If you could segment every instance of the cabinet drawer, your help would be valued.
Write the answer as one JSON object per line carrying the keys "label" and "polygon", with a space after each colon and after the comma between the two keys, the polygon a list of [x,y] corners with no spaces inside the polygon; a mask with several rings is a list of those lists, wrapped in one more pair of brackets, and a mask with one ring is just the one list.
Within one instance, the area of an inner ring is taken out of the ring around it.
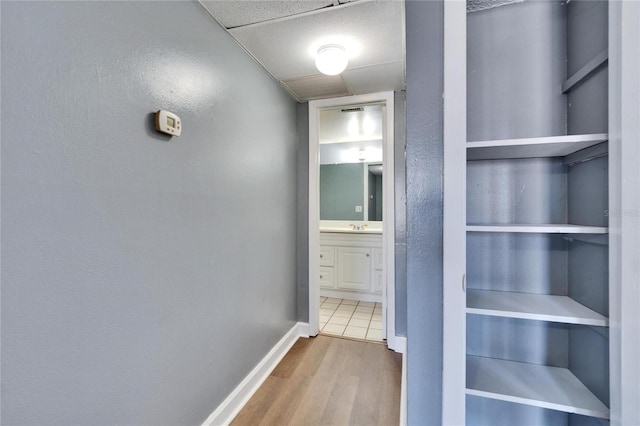
{"label": "cabinet drawer", "polygon": [[372,253],[374,268],[376,270],[383,270],[383,253],[382,248],[372,248]]}
{"label": "cabinet drawer", "polygon": [[327,246],[320,246],[319,254],[320,260],[320,266],[335,266],[335,247]]}
{"label": "cabinet drawer", "polygon": [[333,267],[324,267],[320,266],[320,287],[327,288],[335,288],[335,276]]}

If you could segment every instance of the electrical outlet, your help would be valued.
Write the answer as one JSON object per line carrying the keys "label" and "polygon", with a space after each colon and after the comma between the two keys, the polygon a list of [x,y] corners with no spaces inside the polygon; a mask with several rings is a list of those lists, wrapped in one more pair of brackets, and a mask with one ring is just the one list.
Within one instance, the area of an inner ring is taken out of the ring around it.
{"label": "electrical outlet", "polygon": [[361,206],[355,206],[355,212],[359,212],[358,213],[363,211],[362,209],[364,208]]}

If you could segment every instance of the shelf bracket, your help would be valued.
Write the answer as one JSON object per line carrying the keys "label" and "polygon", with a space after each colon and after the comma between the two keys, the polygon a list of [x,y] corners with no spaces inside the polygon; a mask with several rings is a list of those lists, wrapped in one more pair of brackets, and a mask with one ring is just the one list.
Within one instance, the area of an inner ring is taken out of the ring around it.
{"label": "shelf bracket", "polygon": [[586,148],[563,157],[563,166],[571,166],[579,163],[588,161],[608,155],[608,142],[605,142]]}
{"label": "shelf bracket", "polygon": [[601,65],[608,61],[608,49],[606,49],[600,53],[565,81],[562,86],[562,90],[563,94],[565,94],[572,90],[574,86],[593,74]]}
{"label": "shelf bracket", "polygon": [[563,239],[570,242],[577,241],[598,245],[608,246],[609,242],[608,241],[608,235],[593,235],[588,234],[584,235],[579,235],[563,236]]}

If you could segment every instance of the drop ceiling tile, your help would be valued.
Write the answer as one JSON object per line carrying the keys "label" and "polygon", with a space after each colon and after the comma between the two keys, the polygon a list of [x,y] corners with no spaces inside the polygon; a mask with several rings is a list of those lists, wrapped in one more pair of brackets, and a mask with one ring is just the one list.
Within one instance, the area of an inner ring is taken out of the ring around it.
{"label": "drop ceiling tile", "polygon": [[258,0],[233,0],[235,1],[224,0],[220,1],[202,0],[201,2],[206,9],[226,28],[232,28],[294,15],[324,8],[333,5],[333,1],[325,0],[318,1],[314,0],[297,1],[285,0]]}
{"label": "drop ceiling tile", "polygon": [[264,65],[267,70],[279,80],[286,80],[303,76],[319,75],[314,63],[315,53],[320,45],[332,42],[344,43],[351,54],[349,67],[355,68],[370,65],[404,61],[403,24],[404,2],[392,0],[355,2],[342,6],[325,9],[321,12],[304,15],[288,19],[236,28],[230,30],[231,34]]}
{"label": "drop ceiling tile", "polygon": [[525,0],[467,0],[467,12],[475,12],[494,8],[511,4],[523,2]]}
{"label": "drop ceiling tile", "polygon": [[300,100],[308,100],[333,97],[352,95],[340,75],[334,76],[319,75],[287,80],[280,82],[284,85]]}
{"label": "drop ceiling tile", "polygon": [[354,94],[362,94],[373,93],[382,91],[401,90],[405,90],[405,71],[403,62],[394,62],[385,64],[363,67],[355,69],[348,69],[342,73],[343,78]]}

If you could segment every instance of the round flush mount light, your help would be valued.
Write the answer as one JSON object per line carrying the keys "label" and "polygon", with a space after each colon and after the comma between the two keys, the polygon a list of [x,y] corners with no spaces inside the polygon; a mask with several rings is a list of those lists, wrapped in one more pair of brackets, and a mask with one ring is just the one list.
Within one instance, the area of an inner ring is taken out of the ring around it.
{"label": "round flush mount light", "polygon": [[317,52],[315,64],[318,70],[325,75],[336,75],[345,70],[348,64],[348,58],[346,50],[343,46],[336,44],[329,44],[320,47]]}

